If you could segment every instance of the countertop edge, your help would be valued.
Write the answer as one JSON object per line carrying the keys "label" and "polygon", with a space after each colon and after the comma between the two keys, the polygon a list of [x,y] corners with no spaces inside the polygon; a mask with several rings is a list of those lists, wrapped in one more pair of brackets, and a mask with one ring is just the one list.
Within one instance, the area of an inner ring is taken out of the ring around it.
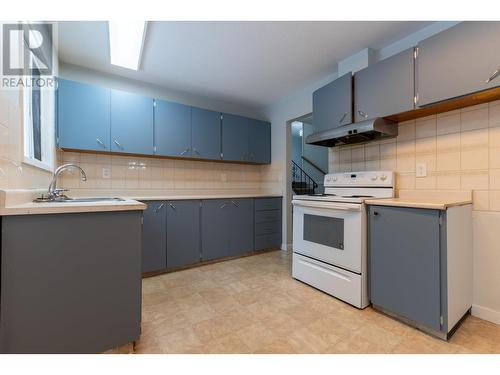
{"label": "countertop edge", "polygon": [[444,202],[421,201],[410,200],[412,199],[398,201],[394,199],[376,199],[372,200],[365,200],[365,204],[370,205],[401,207],[415,208],[430,209],[445,210],[451,207],[472,204],[471,200],[456,201]]}

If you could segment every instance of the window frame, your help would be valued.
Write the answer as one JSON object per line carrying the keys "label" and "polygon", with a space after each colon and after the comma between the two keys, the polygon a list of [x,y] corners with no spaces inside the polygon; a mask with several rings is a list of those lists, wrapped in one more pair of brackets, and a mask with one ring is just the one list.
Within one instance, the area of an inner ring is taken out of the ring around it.
{"label": "window frame", "polygon": [[[55,88],[45,87],[39,88],[40,92],[40,118],[41,160],[36,159],[34,155],[34,149],[32,108],[31,101],[32,103],[33,91],[31,85],[25,85],[22,90],[20,97],[22,113],[23,145],[23,152],[22,163],[51,172],[54,172],[55,162],[55,148],[56,144],[55,140],[56,118],[56,101]],[[33,63],[36,67],[36,62],[30,54],[31,60],[29,66]],[[32,78],[26,70],[25,77]],[[19,54],[23,53],[23,48],[19,47]],[[20,42],[27,44],[26,40]]]}

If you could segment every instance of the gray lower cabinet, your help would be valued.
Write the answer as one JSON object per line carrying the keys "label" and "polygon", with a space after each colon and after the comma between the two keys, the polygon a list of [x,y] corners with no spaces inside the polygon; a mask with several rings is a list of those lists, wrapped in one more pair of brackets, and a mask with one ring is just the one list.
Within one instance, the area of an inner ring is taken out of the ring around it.
{"label": "gray lower cabinet", "polygon": [[254,250],[254,240],[253,235],[254,231],[253,220],[254,215],[253,208],[253,199],[240,199],[202,200],[202,218],[201,222],[202,230],[202,260],[205,261],[224,257],[240,255]]}
{"label": "gray lower cabinet", "polygon": [[394,315],[436,335],[445,337],[455,325],[470,308],[472,301],[472,252],[472,232],[471,209],[469,205],[446,210],[380,206],[369,206],[369,236],[370,292],[371,301],[375,307]]}
{"label": "gray lower cabinet", "polygon": [[202,232],[201,236],[202,240],[202,260],[205,261],[225,257],[229,251],[228,232],[228,228],[227,227],[230,207],[228,200],[202,200],[201,228]]}
{"label": "gray lower cabinet", "polygon": [[148,206],[146,210],[144,210],[143,227],[143,239],[142,272],[149,272],[161,270],[167,267],[166,260],[167,262],[167,229],[166,202],[162,201],[145,201],[144,203]]}
{"label": "gray lower cabinet", "polygon": [[352,73],[350,72],[313,92],[313,110],[314,116],[313,120],[314,132],[330,129],[335,127],[352,123],[353,118],[352,111]]}
{"label": "gray lower cabinet", "polygon": [[141,210],[116,212],[7,216],[1,218],[0,353],[98,353],[137,340],[140,334],[141,316]]}
{"label": "gray lower cabinet", "polygon": [[418,45],[417,70],[417,82],[418,106],[424,106],[449,99],[500,86],[500,77],[498,73],[500,68],[500,56],[498,49],[500,42],[500,22],[481,22],[462,22],[455,26],[422,41]]}
{"label": "gray lower cabinet", "polygon": [[375,304],[411,320],[428,326],[435,330],[440,330],[441,303],[440,288],[440,232],[439,217],[440,211],[419,209],[387,207],[372,207],[370,211],[370,248],[371,300]]}
{"label": "gray lower cabinet", "polygon": [[355,123],[369,118],[384,117],[408,111],[414,109],[414,47],[370,66],[355,73],[354,78],[354,104],[355,108],[354,115]]}
{"label": "gray lower cabinet", "polygon": [[277,247],[281,247],[282,219],[281,208],[282,202],[282,198],[255,198],[255,206],[254,221],[255,229],[254,246],[255,250],[260,250]]}
{"label": "gray lower cabinet", "polygon": [[229,230],[229,241],[228,256],[234,256],[250,252],[254,250],[254,199],[250,198],[248,199],[230,199],[230,205],[228,226]]}
{"label": "gray lower cabinet", "polygon": [[196,200],[185,200],[183,201],[170,201],[166,203],[167,217],[167,268],[171,268],[184,266],[195,263],[200,262],[200,201]]}

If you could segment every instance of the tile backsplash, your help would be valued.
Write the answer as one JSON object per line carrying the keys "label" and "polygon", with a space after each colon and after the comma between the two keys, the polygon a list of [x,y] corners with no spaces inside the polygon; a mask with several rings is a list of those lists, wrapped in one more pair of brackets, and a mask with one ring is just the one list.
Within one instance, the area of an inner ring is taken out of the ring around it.
{"label": "tile backsplash", "polygon": [[[329,148],[329,172],[376,170],[396,170],[396,189],[413,190],[473,190],[474,209],[484,211],[500,211],[500,100],[400,123],[398,137],[364,144]],[[427,164],[427,177],[416,177],[416,166],[421,163]]]}
{"label": "tile backsplash", "polygon": [[271,171],[272,166],[249,165],[183,160],[177,160],[94,154],[66,152],[60,151],[58,155],[59,164],[66,163],[76,163],[84,169],[88,177],[87,181],[81,181],[78,171],[67,171],[63,174],[59,185],[72,190],[71,195],[107,195],[111,194],[132,196],[137,195],[141,196],[169,194],[175,195],[203,194],[208,193],[213,194],[230,192],[235,193],[252,193],[256,192],[277,193],[279,185],[276,177],[280,175]]}

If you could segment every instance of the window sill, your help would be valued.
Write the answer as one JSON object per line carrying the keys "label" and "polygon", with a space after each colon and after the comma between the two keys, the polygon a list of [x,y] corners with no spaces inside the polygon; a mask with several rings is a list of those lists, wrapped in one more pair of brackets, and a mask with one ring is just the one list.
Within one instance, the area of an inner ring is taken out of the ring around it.
{"label": "window sill", "polygon": [[46,163],[40,161],[36,159],[32,159],[25,156],[23,162],[23,164],[26,164],[39,169],[44,170],[48,172],[53,173],[54,171],[54,167]]}

